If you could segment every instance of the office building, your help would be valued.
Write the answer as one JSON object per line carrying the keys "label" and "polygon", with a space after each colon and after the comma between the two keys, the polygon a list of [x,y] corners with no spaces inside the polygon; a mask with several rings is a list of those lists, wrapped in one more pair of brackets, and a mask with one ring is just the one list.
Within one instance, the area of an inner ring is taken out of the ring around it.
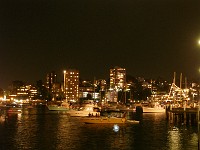
{"label": "office building", "polygon": [[110,69],[110,89],[121,90],[125,88],[126,84],[126,70],[125,68],[115,67],[112,69]]}
{"label": "office building", "polygon": [[67,69],[69,70],[65,70],[64,73],[64,80],[63,91],[67,101],[77,102],[79,99],[79,71],[74,69]]}
{"label": "office building", "polygon": [[112,102],[116,102],[121,101],[118,98],[118,92],[120,91],[124,91],[122,90],[126,89],[126,70],[127,69],[123,68],[117,66],[111,69],[110,70],[110,87],[109,91],[107,95],[108,95],[108,100]]}

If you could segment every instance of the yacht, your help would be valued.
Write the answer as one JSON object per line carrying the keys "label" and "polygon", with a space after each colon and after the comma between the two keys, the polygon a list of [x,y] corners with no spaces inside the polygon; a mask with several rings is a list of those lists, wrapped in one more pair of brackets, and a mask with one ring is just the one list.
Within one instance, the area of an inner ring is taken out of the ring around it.
{"label": "yacht", "polygon": [[143,113],[165,113],[165,105],[162,105],[157,102],[150,102],[152,103],[142,104]]}
{"label": "yacht", "polygon": [[143,113],[165,113],[166,111],[164,107],[142,107],[143,109]]}
{"label": "yacht", "polygon": [[82,122],[88,124],[127,124],[125,123],[132,124],[139,124],[139,121],[135,120],[128,120],[126,117],[126,113],[116,112],[112,112],[111,114],[110,112],[108,116],[99,116],[95,117],[93,116],[83,117],[79,120]]}
{"label": "yacht", "polygon": [[76,109],[72,109],[67,112],[71,117],[76,117],[91,116],[100,116],[100,107],[96,106],[98,105],[93,104],[93,102],[84,102],[79,108],[75,110]]}
{"label": "yacht", "polygon": [[51,111],[68,111],[70,109],[69,104],[68,102],[62,102],[61,105],[53,104],[47,105],[48,109]]}

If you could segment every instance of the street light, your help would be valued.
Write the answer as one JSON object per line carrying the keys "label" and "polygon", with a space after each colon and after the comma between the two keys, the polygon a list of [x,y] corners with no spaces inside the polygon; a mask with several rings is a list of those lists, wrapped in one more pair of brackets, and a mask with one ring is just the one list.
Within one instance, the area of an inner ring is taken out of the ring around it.
{"label": "street light", "polygon": [[64,97],[66,100],[66,70],[63,71],[64,75],[64,85],[63,83],[64,87]]}

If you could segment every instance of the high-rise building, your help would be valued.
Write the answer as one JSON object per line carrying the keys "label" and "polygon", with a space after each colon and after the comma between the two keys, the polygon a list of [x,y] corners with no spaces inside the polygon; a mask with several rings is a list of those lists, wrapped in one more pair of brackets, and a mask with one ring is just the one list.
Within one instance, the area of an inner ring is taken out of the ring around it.
{"label": "high-rise building", "polygon": [[94,92],[94,86],[92,82],[93,81],[87,80],[89,81],[85,80],[84,81],[80,81],[82,82],[78,85],[80,85],[79,90],[79,97],[81,100],[84,99],[92,99],[92,96]]}
{"label": "high-rise building", "polygon": [[65,70],[64,73],[64,80],[63,91],[67,101],[72,101],[77,102],[79,99],[79,71],[74,69],[67,69],[69,70]]}
{"label": "high-rise building", "polygon": [[97,82],[97,84],[99,88],[99,96],[100,102],[105,102],[106,98],[106,91],[107,87],[106,80],[103,79],[99,79]]}
{"label": "high-rise building", "polygon": [[121,90],[125,88],[126,84],[126,70],[125,68],[121,68],[116,66],[117,67],[115,67],[112,69],[110,69],[110,89]]}
{"label": "high-rise building", "polygon": [[117,66],[112,69],[110,69],[110,88],[108,93],[107,94],[108,100],[114,102],[115,102],[119,101],[118,97],[118,93],[119,91],[123,91],[126,87],[126,70],[127,69],[123,68]]}
{"label": "high-rise building", "polygon": [[57,81],[57,76],[55,72],[53,71],[49,73],[48,73],[46,77],[46,86],[49,91],[49,92],[53,92],[53,86]]}

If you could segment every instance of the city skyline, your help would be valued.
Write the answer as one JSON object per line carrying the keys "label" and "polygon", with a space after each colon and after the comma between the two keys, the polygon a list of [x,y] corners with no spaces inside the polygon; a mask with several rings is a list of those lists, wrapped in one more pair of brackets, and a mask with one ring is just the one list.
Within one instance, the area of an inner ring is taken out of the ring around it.
{"label": "city skyline", "polygon": [[[123,68],[119,66],[114,66],[116,67],[110,68],[110,73],[108,77],[106,78],[97,78],[95,77],[91,79],[79,77],[79,82],[81,83],[85,82],[94,83],[94,85],[96,81],[105,80],[103,81],[109,82],[111,89],[118,87],[118,88],[122,88],[124,87],[126,83],[132,82],[133,79],[137,80],[141,82],[147,82],[151,83],[152,81],[156,81],[165,82],[170,84],[174,82],[176,83],[174,84],[180,84],[180,80],[182,80],[182,83],[185,84],[185,82],[192,83],[197,83],[197,80],[188,79],[185,75],[181,74],[183,73],[178,74],[175,72],[174,72],[172,77],[168,80],[160,76],[159,76],[156,78],[146,78],[142,76],[133,76],[129,74],[126,74],[126,68]],[[52,84],[59,84],[64,86],[65,81],[66,71],[71,71],[75,70],[78,72],[80,71],[78,70],[73,68],[70,68],[66,69],[61,72],[61,76],[58,76],[59,73],[58,73],[54,71],[50,71],[43,77],[42,77],[38,80],[33,81],[25,80],[19,80],[17,79],[10,81],[8,85],[5,86],[7,87],[2,89],[6,89],[10,87],[9,86],[13,85],[14,82],[21,83],[25,85],[33,85],[33,86],[39,82],[46,86],[48,88],[52,88]],[[115,81],[115,84],[119,86],[114,87],[111,84],[114,84],[114,80],[113,77],[115,78],[114,76],[119,77],[119,80]],[[111,71],[115,70],[119,72],[117,74],[113,74]],[[127,79],[130,82],[126,82]],[[0,89],[2,88],[1,86]]]}
{"label": "city skyline", "polygon": [[128,0],[119,2],[107,0],[105,1],[92,1],[88,0],[82,1],[48,1],[38,2],[31,0],[27,2],[22,0],[18,1],[13,0],[11,3],[5,2],[1,2],[0,9],[0,28],[0,50],[1,48],[0,63],[1,68],[0,75],[0,87],[5,88],[14,80],[23,80],[33,82],[40,80],[44,80],[47,73],[55,71],[58,75],[61,81],[63,70],[70,68],[78,69],[81,77],[85,79],[102,78],[106,79],[109,78],[109,69],[118,66],[126,69],[128,75],[137,76],[141,76],[147,78],[156,78],[160,76],[166,79],[173,79],[173,72],[181,73],[185,76],[191,79],[198,78],[200,74],[198,71],[200,64],[200,47],[197,42],[200,38],[200,20],[199,16],[200,12],[199,8],[200,4],[200,0],[184,1],[176,1],[160,0],[162,1],[153,0],[149,3],[147,0],[137,1]]}

